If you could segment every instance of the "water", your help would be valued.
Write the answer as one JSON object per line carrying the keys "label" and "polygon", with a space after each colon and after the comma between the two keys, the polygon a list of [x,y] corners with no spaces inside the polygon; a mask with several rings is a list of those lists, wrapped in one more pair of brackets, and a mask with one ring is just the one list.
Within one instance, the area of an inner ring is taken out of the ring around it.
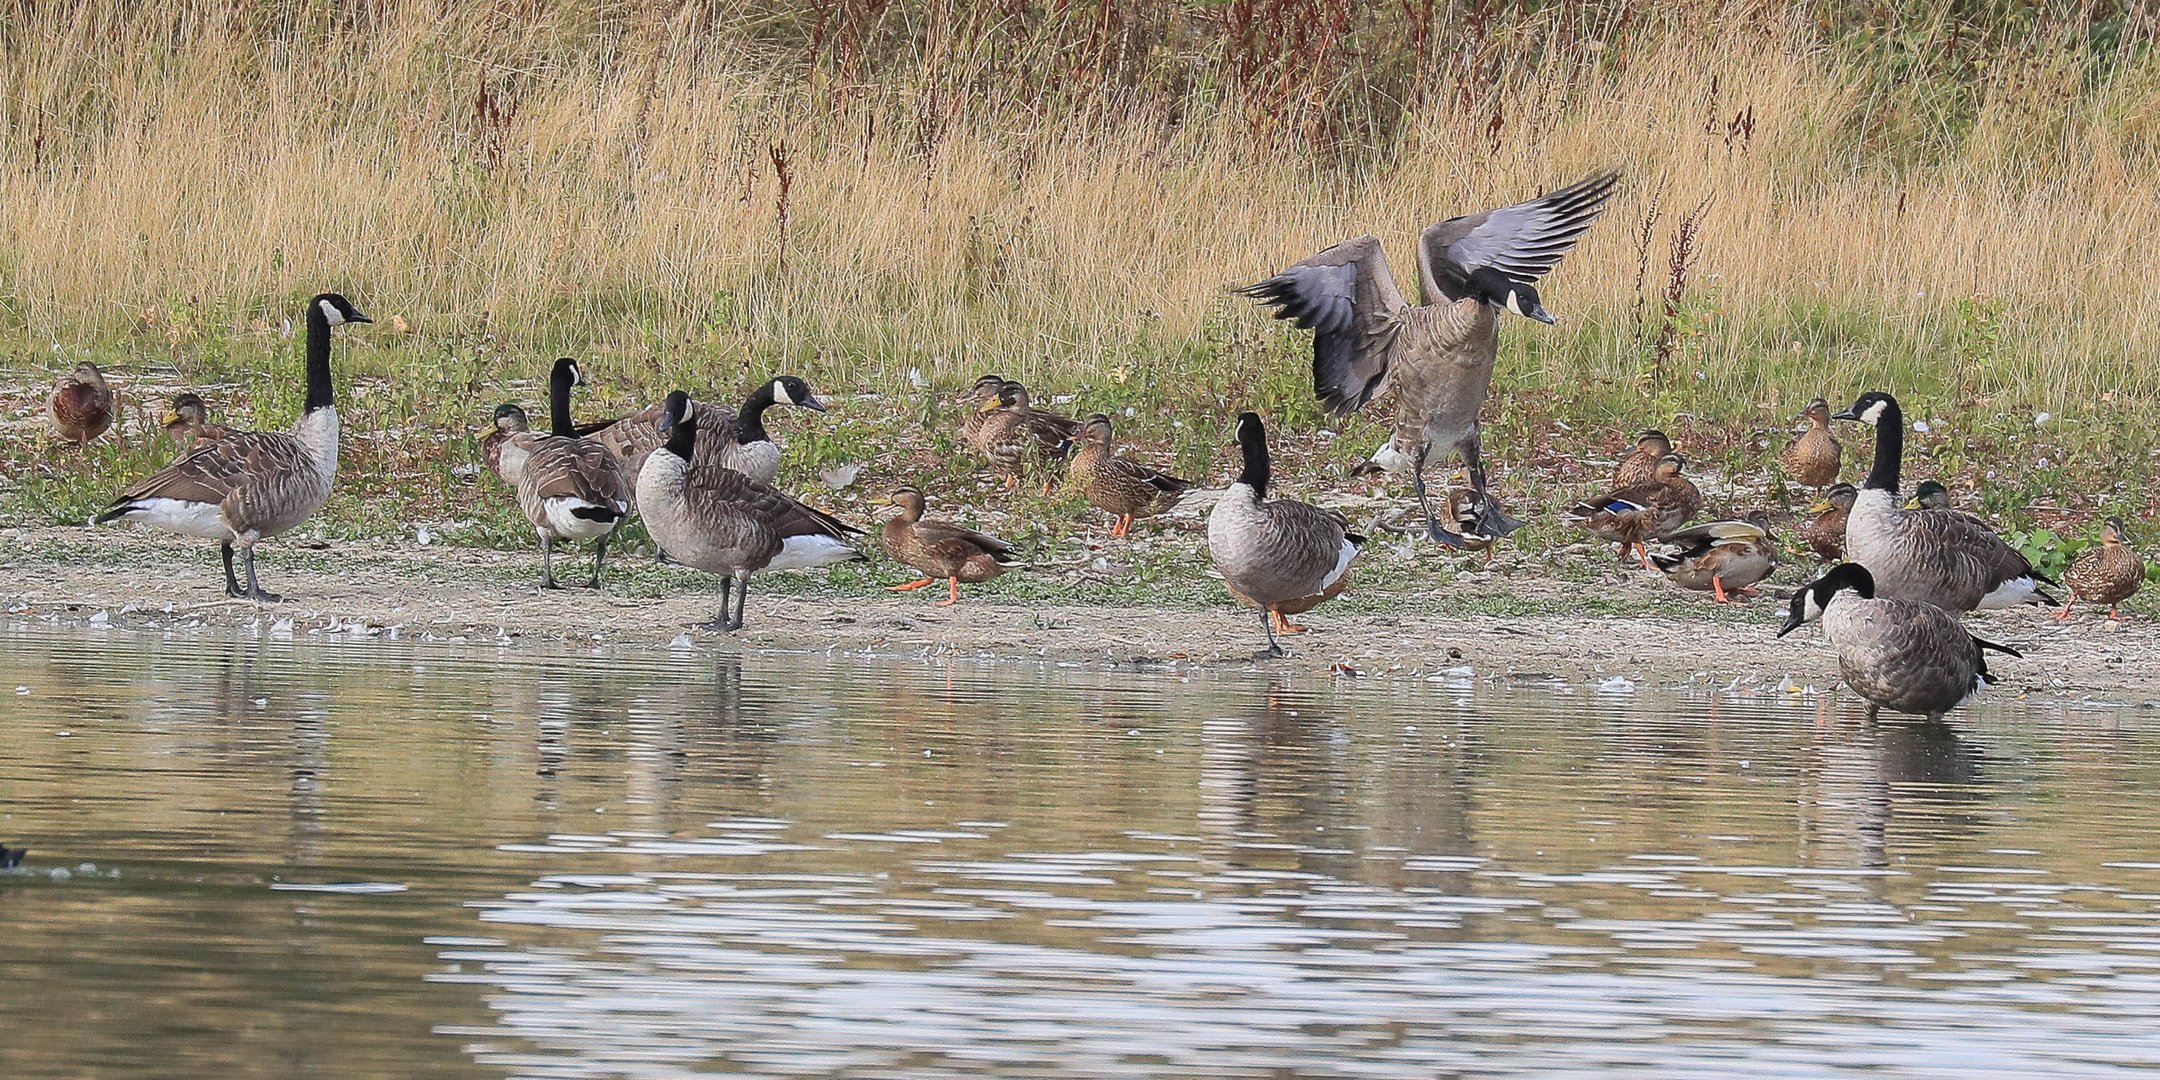
{"label": "water", "polygon": [[2160,1058],[2160,726],[2151,712],[2080,710],[1999,696],[1947,726],[1863,723],[1794,695],[1756,699],[1330,679],[1310,672],[1171,675],[779,657],[637,656],[0,631],[0,842],[33,847],[27,870],[0,874],[0,1077],[104,1075],[1158,1077],[2118,1075]]}

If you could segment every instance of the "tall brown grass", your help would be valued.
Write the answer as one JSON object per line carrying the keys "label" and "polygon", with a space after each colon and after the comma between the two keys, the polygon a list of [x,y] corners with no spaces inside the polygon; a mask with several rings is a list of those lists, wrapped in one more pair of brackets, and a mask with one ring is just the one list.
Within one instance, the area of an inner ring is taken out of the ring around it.
{"label": "tall brown grass", "polygon": [[428,335],[659,353],[683,342],[847,365],[867,381],[991,364],[1052,378],[1120,361],[1157,364],[1157,378],[1218,353],[1207,343],[1266,324],[1227,290],[1358,232],[1382,235],[1405,272],[1414,231],[1432,220],[1524,197],[1608,163],[1628,170],[1625,193],[1545,289],[1563,332],[1511,339],[1511,376],[1693,385],[1748,402],[1793,386],[1844,391],[1877,377],[2036,406],[2160,399],[2160,277],[2147,272],[2160,229],[2160,70],[2148,17],[2101,6],[2009,5],[1986,20],[1795,2],[1550,5],[1160,0],[860,0],[802,5],[723,0],[380,0],[352,7],[295,0],[14,3],[0,8],[0,315],[31,336],[65,339],[135,332],[150,313],[195,312],[193,327],[241,326],[321,287],[341,287]]}

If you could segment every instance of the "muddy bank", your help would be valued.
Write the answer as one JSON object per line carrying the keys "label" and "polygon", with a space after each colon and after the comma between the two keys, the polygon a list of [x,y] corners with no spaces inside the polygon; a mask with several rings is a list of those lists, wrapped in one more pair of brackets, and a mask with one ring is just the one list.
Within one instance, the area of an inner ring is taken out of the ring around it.
{"label": "muddy bank", "polygon": [[[698,626],[717,610],[714,593],[674,589],[647,596],[533,588],[527,558],[487,550],[331,544],[297,553],[309,565],[281,567],[270,586],[289,595],[286,603],[262,605],[223,598],[213,555],[201,545],[122,530],[16,529],[0,532],[0,616],[18,626],[236,630],[273,636],[337,634],[475,643],[535,641],[632,649],[763,650],[1165,666],[1250,664],[1260,642],[1258,617],[1226,600],[1214,607],[1147,607],[1068,601],[1016,601],[981,592],[954,608],[933,608],[927,594],[804,592],[800,582],[754,590],[747,630],[724,636]],[[1304,619],[1313,631],[1287,640],[1291,656],[1264,664],[1366,676],[1545,679],[1592,685],[1617,677],[1648,686],[1830,686],[1835,665],[1812,627],[1783,640],[1774,638],[1780,605],[1766,601],[1737,617],[1672,594],[1651,592],[1669,599],[1644,613],[1606,616],[1554,613],[1507,616],[1439,612],[1430,596],[1390,596],[1375,610],[1321,607]],[[2022,648],[2026,657],[1997,664],[2002,691],[2139,703],[2160,701],[2160,654],[2152,624],[2113,624],[2089,614],[2066,626],[2033,608],[1976,616],[1976,631]],[[1567,582],[1514,579],[1480,586],[1565,598],[1581,588]]]}

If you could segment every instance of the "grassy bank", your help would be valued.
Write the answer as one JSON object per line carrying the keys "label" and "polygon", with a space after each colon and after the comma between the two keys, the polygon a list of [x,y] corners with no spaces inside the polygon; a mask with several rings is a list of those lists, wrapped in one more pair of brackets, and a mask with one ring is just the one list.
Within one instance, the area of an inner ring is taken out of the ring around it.
{"label": "grassy bank", "polygon": [[[340,348],[352,436],[332,530],[369,533],[470,518],[476,543],[517,534],[506,511],[468,496],[469,431],[498,399],[538,399],[532,380],[554,354],[588,356],[598,411],[643,403],[672,385],[737,394],[767,372],[794,369],[851,404],[831,424],[787,423],[791,480],[814,491],[821,466],[866,460],[865,485],[902,477],[949,485],[968,474],[917,375],[942,392],[995,368],[1076,397],[1074,408],[1135,409],[1131,434],[1193,475],[1224,473],[1223,412],[1252,404],[1278,418],[1307,464],[1363,456],[1382,428],[1359,418],[1330,446],[1306,389],[1305,340],[1227,293],[1328,243],[1371,230],[1407,265],[1409,238],[1428,221],[1528,195],[1607,163],[1627,169],[1626,190],[1545,289],[1560,326],[1508,325],[1492,441],[1530,509],[1595,482],[1583,464],[1649,423],[1680,429],[1698,462],[1752,485],[1804,399],[1888,386],[1933,420],[1917,469],[1985,486],[1986,510],[2019,531],[2079,526],[2103,509],[2150,518],[2158,472],[2147,421],[2160,407],[2160,284],[2144,268],[2160,228],[2160,70],[2150,17],[2104,5],[2008,4],[1943,13],[1921,4],[1353,5],[1334,0],[1032,4],[541,2],[484,7],[391,0],[358,11],[293,1],[94,3],[0,6],[0,329],[11,417],[32,417],[41,388],[82,354],[114,365],[135,393],[198,385],[230,419],[283,424],[298,409],[297,352],[282,323],[309,292],[339,287],[383,321]],[[0,513],[17,520],[70,520],[159,456],[156,447],[113,443],[79,464],[43,447],[26,418],[9,438]]]}

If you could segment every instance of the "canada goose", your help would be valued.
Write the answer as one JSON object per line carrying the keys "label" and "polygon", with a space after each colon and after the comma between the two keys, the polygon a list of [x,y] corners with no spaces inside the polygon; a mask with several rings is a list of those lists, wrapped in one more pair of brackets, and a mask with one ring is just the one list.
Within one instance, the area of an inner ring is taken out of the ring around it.
{"label": "canada goose", "polygon": [[1687,589],[1712,591],[1717,603],[1729,603],[1728,590],[1749,596],[1758,595],[1753,586],[1769,577],[1779,561],[1776,539],[1770,534],[1767,515],[1755,510],[1744,519],[1716,521],[1683,529],[1665,536],[1647,548],[1651,562],[1673,583]]}
{"label": "canada goose", "polygon": [[2120,620],[2118,604],[2138,592],[2144,578],[2144,566],[2136,552],[2128,545],[2124,528],[2119,518],[2110,518],[2103,527],[2100,544],[2081,551],[2065,573],[2064,583],[2071,596],[2055,616],[2063,621],[2071,618],[2073,603],[2080,601],[2109,604],[2109,619]]}
{"label": "canada goose", "polygon": [[948,522],[924,518],[925,498],[919,489],[905,486],[893,492],[888,501],[901,511],[885,522],[881,530],[882,545],[892,558],[927,575],[919,580],[887,587],[891,591],[914,591],[933,584],[939,578],[948,579],[949,597],[935,606],[952,606],[958,602],[958,584],[990,581],[1021,563],[1010,543]]}
{"label": "canada goose", "polygon": [[1797,537],[1824,560],[1833,563],[1843,560],[1848,515],[1859,492],[1847,482],[1830,486],[1823,499],[1809,507],[1813,517],[1798,529]]}
{"label": "canada goose", "polygon": [[[1007,379],[996,396],[983,401],[979,408],[984,420],[972,433],[974,445],[1007,480],[1005,493],[1016,490],[1032,463],[1047,468],[1064,459],[1081,430],[1079,421],[1034,407],[1025,385]],[[1051,487],[1047,477],[1042,488],[1045,495]]]}
{"label": "canada goose", "polygon": [[[707,404],[694,410],[700,430],[696,443],[700,456],[693,467],[701,471],[709,467],[730,468],[761,484],[772,485],[777,475],[781,452],[764,425],[766,411],[776,405],[792,405],[823,414],[828,409],[802,378],[784,374],[762,384],[746,398],[739,412]],[[666,438],[659,425],[664,406],[655,405],[617,420],[580,427],[578,434],[596,439],[621,461],[628,476],[638,476],[645,460]]]}
{"label": "canada goose", "polygon": [[[190,536],[219,540],[225,571],[227,595],[265,601],[282,599],[261,589],[257,579],[254,554],[257,542],[283,533],[311,517],[327,499],[336,476],[340,425],[335,406],[330,364],[331,327],[372,321],[337,293],[323,293],[310,300],[306,308],[305,413],[288,432],[233,431],[223,439],[204,442],[174,464],[148,478],[114,500],[95,520],[100,524],[118,520],[137,522]],[[242,548],[247,579],[244,591],[234,575],[233,556],[235,542]]]}
{"label": "canada goose", "polygon": [[2003,608],[2030,602],[2056,603],[2040,586],[2057,583],[2034,569],[2026,558],[1975,518],[1963,514],[1899,508],[1897,498],[1905,426],[1898,402],[1888,393],[1870,391],[1834,419],[1859,420],[1877,428],[1873,466],[1852,507],[1846,527],[1846,558],[1867,567],[1882,597],[1926,601],[1954,612]]}
{"label": "canada goose", "polygon": [[1621,545],[1619,555],[1624,558],[1632,551],[1638,553],[1644,570],[1652,565],[1645,543],[1652,538],[1677,531],[1702,508],[1702,498],[1696,486],[1681,474],[1687,461],[1683,455],[1669,453],[1660,458],[1659,467],[1650,481],[1614,490],[1596,498],[1571,505],[1561,512],[1561,521]]}
{"label": "canada goose", "polygon": [[1068,469],[1071,483],[1091,505],[1117,516],[1110,536],[1126,537],[1136,519],[1154,516],[1175,506],[1194,483],[1168,475],[1151,467],[1117,455],[1112,423],[1105,414],[1090,415],[1081,428],[1079,449],[1075,453]]}
{"label": "canada goose", "polygon": [[480,441],[483,458],[488,466],[506,486],[516,489],[529,452],[528,447],[515,438],[530,431],[529,420],[524,410],[514,403],[502,403],[495,409],[489,431]]}
{"label": "canada goose", "polygon": [[756,572],[771,569],[806,569],[865,559],[849,540],[861,531],[729,468],[695,468],[695,442],[705,434],[695,419],[698,409],[683,391],[673,391],[666,397],[658,423],[668,440],[648,456],[637,480],[637,503],[650,535],[678,563],[722,577],[722,611],[707,627],[721,631],[741,629],[746,611],[748,579]]}
{"label": "canada goose", "polygon": [[1809,422],[1808,430],[1788,444],[1780,455],[1780,462],[1785,472],[1794,482],[1820,491],[1835,482],[1842,462],[1842,445],[1832,434],[1829,427],[1831,416],[1826,399],[1818,398],[1810,402],[1801,416]]}
{"label": "canada goose", "polygon": [[1793,595],[1788,618],[1776,636],[1781,637],[1818,618],[1838,658],[1842,679],[1870,703],[1869,716],[1873,719],[1879,707],[1939,719],[1991,679],[1981,650],[1990,649],[2015,657],[2022,655],[2014,649],[1972,636],[1954,614],[1934,605],[1914,600],[1878,597],[1874,577],[1860,563],[1841,564]]}
{"label": "canada goose", "polygon": [[1260,609],[1269,644],[1261,656],[1282,656],[1276,633],[1295,634],[1306,629],[1284,619],[1285,609],[1298,602],[1330,595],[1343,579],[1365,538],[1350,531],[1346,519],[1301,501],[1267,498],[1271,470],[1264,426],[1257,415],[1247,411],[1238,417],[1237,438],[1242,454],[1243,470],[1211,510],[1208,526],[1209,551],[1231,592]]}
{"label": "canada goose", "polygon": [[576,360],[567,357],[557,360],[550,379],[551,435],[517,433],[507,440],[513,449],[525,451],[524,461],[512,467],[518,476],[514,485],[520,509],[539,535],[543,557],[543,588],[559,588],[552,567],[552,545],[556,539],[594,541],[593,571],[587,587],[598,588],[608,540],[628,516],[633,485],[616,457],[595,439],[577,437],[570,407],[572,389],[583,381]]}
{"label": "canada goose", "polygon": [[162,418],[163,428],[169,438],[183,446],[192,446],[196,441],[205,439],[212,440],[223,439],[235,430],[225,425],[209,423],[206,403],[194,392],[182,392],[172,398]]}
{"label": "canada goose", "polygon": [[1673,444],[1663,432],[1654,429],[1641,432],[1633,449],[1617,463],[1613,477],[1613,487],[1617,489],[1647,482],[1655,477],[1660,459],[1674,452]]}
{"label": "canada goose", "polygon": [[[1473,490],[1482,498],[1488,490],[1481,455],[1479,414],[1488,394],[1498,342],[1497,312],[1505,310],[1548,324],[1555,320],[1541,305],[1535,283],[1555,266],[1600,214],[1618,181],[1618,171],[1602,171],[1559,190],[1519,204],[1439,222],[1422,230],[1416,252],[1421,304],[1413,307],[1402,296],[1378,239],[1368,234],[1336,245],[1240,292],[1274,308],[1275,316],[1314,331],[1313,364],[1315,393],[1338,416],[1361,409],[1381,388],[1394,387],[1397,396],[1394,435],[1370,460],[1370,468],[1411,476],[1432,540],[1460,547],[1460,536],[1434,519],[1423,475],[1429,456],[1454,450],[1463,458]],[[1504,537],[1522,525],[1490,506],[1480,508],[1484,533]]]}
{"label": "canada goose", "polygon": [[96,364],[84,360],[59,380],[47,403],[50,418],[57,433],[81,449],[111,427],[115,411],[115,398],[102,372]]}

